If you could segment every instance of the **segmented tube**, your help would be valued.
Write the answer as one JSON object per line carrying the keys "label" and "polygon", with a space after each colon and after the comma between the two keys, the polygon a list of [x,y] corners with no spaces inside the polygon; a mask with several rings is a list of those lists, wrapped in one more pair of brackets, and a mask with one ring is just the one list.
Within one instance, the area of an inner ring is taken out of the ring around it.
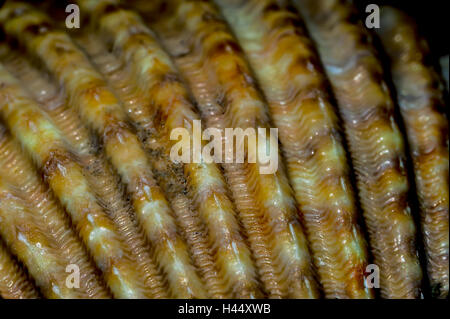
{"label": "segmented tube", "polygon": [[[198,265],[204,265],[207,285],[214,296],[230,296],[240,298],[248,298],[261,296],[257,285],[253,263],[248,249],[241,234],[232,204],[228,197],[226,186],[218,168],[213,164],[186,164],[180,167],[171,163],[170,155],[170,147],[174,142],[170,141],[170,132],[174,129],[185,127],[192,129],[193,121],[200,119],[191,103],[187,92],[177,75],[177,71],[167,55],[160,46],[151,32],[135,13],[115,7],[107,6],[98,1],[81,1],[82,8],[96,16],[103,11],[102,18],[98,22],[98,30],[101,35],[97,41],[93,40],[89,46],[95,53],[94,43],[99,43],[99,39],[104,39],[127,67],[117,68],[113,72],[111,67],[117,59],[107,53],[104,49],[97,53],[100,68],[116,89],[143,138],[144,144],[154,156],[153,167],[161,177],[161,185],[167,184],[166,193],[174,193],[174,201],[186,201],[182,198],[185,193],[196,210],[180,216],[181,222],[188,223],[183,229],[191,239],[192,247],[197,247]],[[211,250],[219,273],[209,276],[207,264],[208,259],[200,259],[202,250]],[[203,227],[207,227],[208,233],[199,232]],[[193,218],[197,210],[199,218]],[[148,119],[157,118],[149,124]],[[200,223],[205,225],[198,230]]]}
{"label": "segmented tube", "polygon": [[[25,10],[18,15],[5,13],[4,23],[6,35],[17,38],[31,55],[39,59],[52,75],[61,82],[69,98],[69,104],[75,108],[84,122],[101,137],[107,157],[122,178],[132,199],[135,212],[155,252],[155,258],[165,273],[170,284],[172,293],[182,298],[197,297],[206,297],[207,295],[202,282],[193,266],[185,243],[179,234],[173,218],[173,214],[161,190],[153,178],[148,159],[137,138],[127,123],[125,115],[114,93],[109,88],[102,77],[95,69],[84,54],[75,44],[67,34],[52,27],[47,16],[27,5]],[[3,9],[7,11],[8,6]]]}
{"label": "segmented tube", "polygon": [[[264,101],[256,87],[250,71],[238,45],[217,11],[211,4],[203,1],[168,1],[161,9],[158,3],[152,3],[146,17],[157,32],[188,82],[197,102],[207,127],[228,128],[270,128]],[[248,237],[266,292],[272,297],[313,298],[318,296],[315,279],[310,264],[310,258],[305,237],[301,228],[292,192],[282,167],[272,174],[259,174],[263,170],[261,163],[226,164],[222,165]],[[159,8],[158,14],[151,15],[151,8]]]}
{"label": "segmented tube", "polygon": [[68,264],[76,265],[79,270],[79,278],[80,290],[86,292],[86,297],[93,298],[107,298],[111,295],[99,275],[99,271],[89,257],[85,248],[72,229],[69,221],[64,211],[55,200],[47,186],[42,182],[40,177],[33,167],[33,164],[23,153],[19,144],[3,129],[0,135],[0,174],[3,180],[16,189],[26,200],[28,206],[33,208],[36,217],[41,223],[46,225],[45,233],[49,234],[58,245],[60,254],[68,260]]}
{"label": "segmented tube", "polygon": [[30,274],[34,279],[37,285],[46,298],[56,299],[65,298],[71,299],[76,298],[85,298],[88,296],[80,290],[70,286],[68,284],[66,269],[68,262],[59,252],[59,247],[51,237],[46,234],[46,225],[42,224],[33,214],[22,198],[7,185],[1,176],[0,178],[0,234],[6,244],[12,252],[27,268]]}
{"label": "segmented tube", "polygon": [[366,243],[357,223],[358,211],[356,207],[350,180],[346,154],[343,147],[337,117],[327,91],[325,79],[322,74],[315,50],[301,25],[298,15],[280,1],[268,0],[233,1],[223,0],[215,0],[236,35],[254,71],[266,97],[274,123],[279,130],[279,136],[287,163],[287,169],[294,192],[302,214],[314,261],[327,298],[372,298],[374,293],[365,286],[364,273],[368,263],[366,249]]}
{"label": "segmented tube", "polygon": [[16,261],[7,250],[4,244],[0,240],[0,297],[4,299],[35,299],[39,298],[39,294],[33,284],[29,279],[25,272],[22,270]]}
{"label": "segmented tube", "polygon": [[383,79],[383,71],[370,43],[370,36],[358,19],[355,11],[351,4],[338,0],[300,0],[294,1],[304,18],[312,37],[315,41],[338,102],[356,174],[359,195],[370,238],[370,244],[379,272],[382,298],[420,298],[422,274],[415,243],[416,229],[407,199],[409,187],[405,165],[404,142],[394,116],[394,108],[390,93]]}
{"label": "segmented tube", "polygon": [[136,270],[135,265],[115,226],[98,203],[93,193],[80,165],[74,160],[74,156],[66,149],[66,141],[48,117],[20,86],[17,80],[7,72],[1,64],[0,69],[0,114],[14,136],[40,169],[44,178],[48,183],[57,197],[70,215],[73,223],[76,227],[80,236],[90,252],[98,267],[102,270],[106,282],[116,297],[123,298],[144,298],[148,296],[147,288],[142,285],[142,280]]}
{"label": "segmented tube", "polygon": [[[7,69],[15,75],[28,90],[35,100],[39,102],[42,109],[49,115],[53,122],[63,134],[69,143],[71,149],[83,167],[86,176],[101,205],[106,211],[118,228],[142,272],[145,284],[151,291],[151,298],[164,298],[168,296],[156,268],[155,264],[150,255],[150,248],[145,241],[145,237],[132,218],[132,206],[125,201],[123,188],[120,181],[97,148],[89,133],[73,110],[65,105],[66,95],[54,85],[45,74],[36,69],[20,54],[14,50],[10,50],[2,59]],[[17,163],[20,156],[15,151],[10,151],[11,153],[2,167],[18,176],[18,180],[25,180],[25,177],[20,178],[22,172],[28,172],[25,168]],[[70,257],[78,255],[72,248],[69,253]],[[32,193],[29,198],[42,198]],[[18,167],[11,170],[12,163]],[[35,206],[42,207],[38,201]],[[36,186],[30,186],[34,190]],[[48,223],[54,223],[53,219]],[[83,270],[83,274],[88,272]]]}
{"label": "segmented tube", "polygon": [[418,195],[421,207],[421,224],[427,257],[429,277],[433,296],[444,298],[448,297],[449,283],[449,175],[448,120],[445,113],[446,107],[443,95],[444,88],[437,73],[429,63],[429,50],[426,42],[418,33],[414,21],[403,13],[391,7],[383,7],[380,14],[382,27],[376,30],[382,42],[384,48],[390,60],[392,77],[396,88],[397,98],[405,125],[414,166],[415,177]]}

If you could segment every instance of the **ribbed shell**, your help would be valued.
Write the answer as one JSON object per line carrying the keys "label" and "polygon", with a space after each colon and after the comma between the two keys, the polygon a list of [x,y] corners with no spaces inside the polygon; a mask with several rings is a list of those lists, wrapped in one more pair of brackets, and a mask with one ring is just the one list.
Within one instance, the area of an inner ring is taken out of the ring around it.
{"label": "ribbed shell", "polygon": [[42,226],[46,224],[45,231],[58,245],[61,255],[68,260],[68,264],[74,264],[78,266],[80,270],[80,289],[86,293],[86,297],[93,298],[109,298],[110,294],[93,263],[87,253],[81,242],[71,228],[70,222],[65,214],[64,210],[57,204],[47,186],[41,180],[32,163],[21,150],[19,143],[11,138],[6,131],[1,133],[0,142],[0,177],[21,194],[26,201],[28,206],[33,208],[36,218]]}
{"label": "ribbed shell", "polygon": [[348,2],[337,0],[305,0],[294,2],[298,7],[316,44],[335,93],[343,121],[357,180],[359,194],[370,238],[370,244],[380,276],[382,296],[386,298],[418,298],[421,294],[420,290],[422,275],[415,243],[416,229],[407,199],[409,187],[405,166],[404,141],[394,116],[394,106],[388,89],[383,79],[382,68],[370,43],[370,36],[356,17],[354,9]]}
{"label": "ribbed shell", "polygon": [[[20,54],[12,49],[8,54],[2,59],[8,69],[15,74],[24,86],[28,88],[28,92],[39,102],[41,107],[50,117],[69,143],[71,149],[76,156],[78,161],[83,165],[84,171],[96,196],[116,225],[118,229],[122,234],[133,256],[143,271],[145,283],[151,290],[151,296],[155,298],[163,298],[167,297],[162,281],[150,256],[150,248],[145,242],[145,237],[132,218],[132,206],[124,200],[124,193],[119,179],[114,173],[110,166],[95,146],[95,143],[75,112],[65,104],[65,94],[54,85],[45,74],[35,68]],[[20,177],[24,165],[19,165],[17,169],[11,170],[11,163],[17,163],[20,156],[12,151],[4,167],[8,173],[12,171],[13,176]],[[72,258],[78,255],[72,248],[69,253]],[[31,186],[39,183],[35,177]],[[38,201],[35,206],[40,207],[41,205]],[[84,269],[81,273],[89,273]],[[24,176],[18,180],[25,180]],[[30,194],[31,198],[36,197]]]}
{"label": "ribbed shell", "polygon": [[[349,177],[349,165],[355,170],[357,189],[374,259],[381,278],[381,298],[421,298],[422,278],[416,242],[417,233],[410,207],[407,168],[414,168],[428,270],[433,297],[448,298],[448,121],[440,78],[431,65],[427,44],[418,34],[413,20],[392,8],[381,10],[382,28],[377,30],[388,60],[382,65],[351,0],[176,0],[160,1],[78,0],[82,15],[82,29],[67,30],[62,8],[47,0],[37,6],[10,0],[0,9],[0,298],[264,298],[318,298],[323,293],[326,298],[372,298],[374,290],[365,286],[368,257],[358,218],[358,207]],[[278,172],[263,175],[261,163],[178,163],[171,160],[174,128],[192,129],[196,120],[203,120],[202,128],[279,128]],[[80,266],[81,287],[77,290],[66,286],[68,264]],[[414,165],[407,165],[403,138],[398,125],[397,114],[401,114]],[[397,113],[383,74],[383,66],[389,68],[400,109]],[[346,141],[342,140],[337,110],[342,118]],[[352,164],[348,165],[344,146],[348,146]]]}
{"label": "ribbed shell", "polygon": [[218,274],[207,242],[208,238],[205,228],[196,211],[192,209],[191,202],[187,195],[188,191],[185,178],[182,172],[183,167],[171,162],[165,151],[168,139],[164,140],[157,134],[147,133],[155,130],[152,121],[153,116],[149,115],[148,99],[143,99],[142,95],[138,95],[132,84],[134,78],[129,73],[118,58],[108,51],[102,43],[102,37],[91,36],[88,32],[80,41],[85,49],[89,54],[92,60],[108,80],[110,85],[114,88],[117,95],[123,104],[127,106],[132,105],[127,111],[134,123],[138,126],[140,139],[148,153],[155,180],[163,191],[174,213],[175,220],[180,229],[181,234],[188,244],[194,263],[205,282],[206,287],[212,298],[224,298],[225,294],[218,281]]}
{"label": "ribbed shell", "polygon": [[4,299],[36,299],[40,297],[34,285],[30,280],[27,275],[7,250],[4,244],[0,241],[0,297]]}
{"label": "ribbed shell", "polygon": [[66,140],[50,119],[28,95],[21,87],[18,81],[0,65],[0,113],[12,134],[20,143],[22,147],[40,169],[44,178],[71,217],[72,222],[76,227],[79,234],[99,268],[103,271],[104,278],[114,295],[120,298],[143,298],[147,296],[147,288],[142,285],[140,276],[114,224],[97,201],[84,174],[81,166],[75,161],[73,156],[66,147]]}
{"label": "ribbed shell", "polygon": [[392,76],[396,89],[398,102],[405,125],[414,166],[415,177],[418,195],[421,207],[421,223],[428,264],[428,271],[433,295],[444,299],[448,296],[449,284],[449,175],[448,120],[445,113],[447,111],[443,95],[443,86],[437,73],[429,63],[429,50],[426,41],[418,34],[414,21],[401,12],[393,8],[386,7],[381,10],[381,27],[377,32],[390,59]]}
{"label": "ribbed shell", "polygon": [[[248,66],[237,43],[214,7],[209,3],[202,1],[170,1],[166,4],[171,16],[161,13],[145,16],[157,32],[188,82],[197,101],[206,127],[231,128],[243,128],[270,127],[265,103],[256,87]],[[298,213],[286,176],[281,166],[276,173],[264,175],[259,173],[260,163],[223,164],[224,171],[245,229],[266,291],[270,297],[314,298],[319,295],[310,262],[310,258],[306,240],[300,225]]]}
{"label": "ribbed shell", "polygon": [[88,298],[87,294],[81,290],[71,288],[66,284],[66,280],[69,274],[65,272],[66,268],[69,264],[68,260],[60,253],[60,248],[53,238],[46,233],[47,225],[42,223],[34,214],[17,192],[11,187],[0,176],[0,234],[8,247],[12,252],[27,268],[40,290],[46,298],[56,299],[65,298]]}
{"label": "ribbed shell", "polygon": [[9,36],[17,38],[26,48],[31,55],[37,58],[64,87],[69,99],[69,105],[75,108],[82,120],[99,135],[106,154],[126,185],[133,202],[134,210],[155,252],[155,258],[166,275],[172,292],[183,298],[208,296],[192,264],[186,244],[178,233],[171,209],[161,190],[155,181],[145,153],[126,120],[126,116],[113,92],[108,87],[103,78],[95,69],[84,54],[75,44],[67,34],[51,26],[47,16],[29,7],[20,15],[6,21],[5,30]]}
{"label": "ribbed shell", "polygon": [[[81,7],[95,16],[99,15],[98,10],[105,12],[98,22],[99,37],[84,47],[98,57],[95,61],[118,93],[140,134],[145,145],[152,157],[153,168],[157,173],[158,180],[173,203],[177,203],[179,208],[175,210],[185,235],[193,248],[193,254],[197,265],[203,271],[207,286],[215,297],[233,297],[240,298],[261,297],[255,276],[256,272],[249,251],[241,234],[238,222],[224,181],[216,164],[187,164],[183,166],[172,164],[169,157],[170,147],[174,142],[170,140],[170,130],[180,127],[192,128],[193,120],[200,119],[190,101],[187,91],[179,79],[177,72],[170,59],[160,46],[152,33],[135,13],[117,8],[106,7],[99,1],[83,1]],[[112,47],[117,56],[110,54],[98,44],[100,39],[106,39],[106,45]],[[192,205],[193,209],[184,208],[188,205]],[[164,121],[163,125],[157,121]],[[92,5],[97,6],[95,11]]]}
{"label": "ribbed shell", "polygon": [[370,298],[374,294],[364,285],[364,273],[368,263],[365,242],[357,223],[357,210],[348,174],[347,159],[341,140],[337,118],[326,89],[326,84],[320,69],[317,57],[311,42],[305,34],[297,15],[277,0],[228,1],[216,0],[218,4],[231,26],[250,62],[266,97],[275,126],[279,129],[279,136],[287,163],[287,170],[301,211],[315,264],[319,274],[321,283],[328,298]]}

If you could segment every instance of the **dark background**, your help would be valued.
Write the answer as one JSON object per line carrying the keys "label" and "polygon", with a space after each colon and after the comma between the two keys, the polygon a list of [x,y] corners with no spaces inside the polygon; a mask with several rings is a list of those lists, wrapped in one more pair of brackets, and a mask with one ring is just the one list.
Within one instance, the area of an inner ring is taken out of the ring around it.
{"label": "dark background", "polygon": [[[450,0],[353,0],[363,14],[367,5],[372,3],[380,5],[391,5],[399,8],[406,12],[416,20],[421,32],[427,38],[434,56],[439,56],[449,54],[450,50],[447,33],[448,31],[448,20],[450,20],[450,10],[449,8]],[[43,1],[41,0],[25,0],[25,1],[38,3]],[[4,1],[5,0],[0,0],[0,8]]]}
{"label": "dark background", "polygon": [[450,50],[448,38],[448,22],[450,19],[450,10],[449,8],[450,0],[421,0],[417,1],[407,0],[354,0],[354,2],[364,14],[366,5],[373,3],[379,5],[389,5],[394,6],[406,12],[415,19],[419,27],[420,32],[428,41],[433,55],[438,57],[440,56],[449,54]]}

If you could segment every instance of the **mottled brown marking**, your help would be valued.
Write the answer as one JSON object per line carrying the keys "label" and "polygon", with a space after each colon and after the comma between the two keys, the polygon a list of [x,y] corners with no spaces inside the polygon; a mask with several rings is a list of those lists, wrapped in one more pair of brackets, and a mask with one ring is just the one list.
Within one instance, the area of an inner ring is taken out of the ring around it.
{"label": "mottled brown marking", "polygon": [[56,149],[50,151],[47,158],[42,166],[42,173],[44,180],[46,180],[54,176],[55,173],[61,165],[63,167],[73,161],[73,156],[65,150],[60,149]]}
{"label": "mottled brown marking", "polygon": [[128,123],[122,121],[118,121],[115,117],[110,115],[111,116],[107,116],[106,123],[106,127],[104,128],[103,137],[103,141],[106,145],[111,139],[115,139],[118,135],[129,136],[131,127]]}
{"label": "mottled brown marking", "polygon": [[220,55],[228,53],[237,54],[241,54],[242,50],[238,44],[234,41],[230,39],[228,39],[219,42],[209,50],[208,54],[212,57],[218,55]]}

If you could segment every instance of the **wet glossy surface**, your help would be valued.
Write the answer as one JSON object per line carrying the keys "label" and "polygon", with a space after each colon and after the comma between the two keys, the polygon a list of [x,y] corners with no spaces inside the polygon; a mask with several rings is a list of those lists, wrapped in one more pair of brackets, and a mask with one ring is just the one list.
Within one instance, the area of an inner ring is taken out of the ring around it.
{"label": "wet glossy surface", "polygon": [[[417,36],[412,22],[399,14],[385,14],[387,28],[379,34],[388,57],[397,96],[392,96],[380,58],[371,43],[371,37],[345,0],[319,0],[278,1],[204,0],[132,1],[123,6],[119,0],[79,0],[84,26],[77,31],[64,28],[64,14],[44,2],[40,7],[9,0],[0,10],[0,26],[5,40],[0,43],[0,289],[1,298],[374,298],[378,293],[364,284],[368,264],[375,263],[380,269],[382,298],[421,298],[422,276],[418,253],[418,228],[423,230],[428,262],[428,275],[436,298],[448,295],[448,124],[438,76],[424,57],[428,54],[424,40]],[[279,128],[279,168],[275,174],[261,174],[261,163],[176,163],[170,159],[172,129],[192,129],[195,120],[202,120],[202,128]],[[411,210],[409,174],[415,178],[422,217],[420,228],[414,221]],[[66,286],[66,266],[75,263],[80,269],[80,289]],[[412,154],[405,154],[406,137]],[[405,122],[406,136],[397,123]],[[396,106],[404,119],[397,118]]]}

